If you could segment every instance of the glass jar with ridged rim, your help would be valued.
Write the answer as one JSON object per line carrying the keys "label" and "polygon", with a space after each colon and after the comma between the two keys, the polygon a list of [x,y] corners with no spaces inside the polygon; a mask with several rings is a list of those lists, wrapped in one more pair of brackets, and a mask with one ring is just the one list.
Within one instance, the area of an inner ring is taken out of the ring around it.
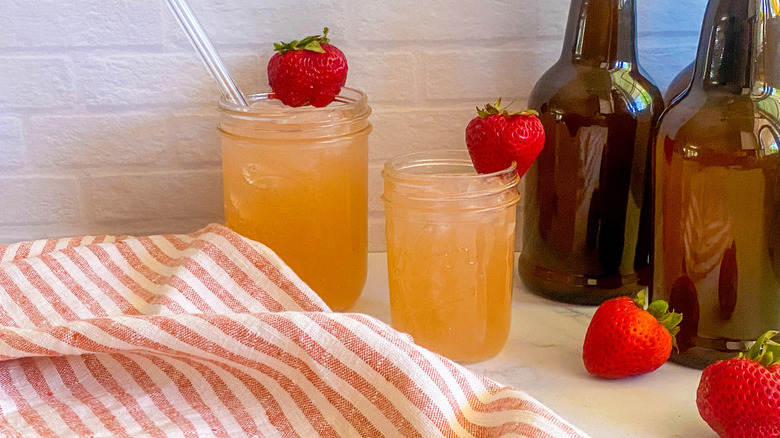
{"label": "glass jar with ridged rim", "polygon": [[218,129],[221,139],[223,185],[226,226],[242,235],[265,244],[278,254],[333,310],[343,310],[357,300],[364,286],[367,273],[367,198],[368,138],[372,128],[368,118],[371,112],[365,93],[345,87],[334,102],[322,109],[309,106],[293,108],[284,105],[271,94],[256,94],[247,96],[249,107],[242,107],[223,100],[220,104],[220,121]]}
{"label": "glass jar with ridged rim", "polygon": [[507,340],[510,331],[516,207],[519,197],[517,186],[519,179],[514,163],[505,170],[489,174],[477,174],[465,149],[461,151],[451,150],[424,152],[402,156],[389,160],[383,169],[389,287],[392,325],[399,330],[411,334],[416,343],[458,362],[467,363],[486,359],[499,353]]}

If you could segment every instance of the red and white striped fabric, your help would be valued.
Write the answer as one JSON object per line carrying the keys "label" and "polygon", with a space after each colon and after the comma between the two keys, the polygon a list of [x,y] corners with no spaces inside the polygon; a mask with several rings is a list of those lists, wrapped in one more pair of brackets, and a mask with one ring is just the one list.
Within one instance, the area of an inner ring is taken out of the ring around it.
{"label": "red and white striped fabric", "polygon": [[502,386],[415,345],[409,337],[366,315],[334,313],[268,249],[217,224],[194,233],[133,238],[108,236],[36,241],[0,246],[0,435],[5,436],[69,436],[166,437],[170,436],[267,437],[422,436],[483,437],[487,436],[578,437],[585,435],[521,391]]}

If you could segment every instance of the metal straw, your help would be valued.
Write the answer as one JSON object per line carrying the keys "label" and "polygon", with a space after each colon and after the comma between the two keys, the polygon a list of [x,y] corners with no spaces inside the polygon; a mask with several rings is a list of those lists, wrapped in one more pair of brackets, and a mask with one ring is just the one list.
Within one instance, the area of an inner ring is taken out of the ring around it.
{"label": "metal straw", "polygon": [[229,100],[236,104],[244,106],[248,106],[245,98],[232,79],[223,62],[204,30],[198,21],[186,0],[167,0],[168,5],[189,38],[193,46],[199,54],[204,64],[217,84],[224,98]]}

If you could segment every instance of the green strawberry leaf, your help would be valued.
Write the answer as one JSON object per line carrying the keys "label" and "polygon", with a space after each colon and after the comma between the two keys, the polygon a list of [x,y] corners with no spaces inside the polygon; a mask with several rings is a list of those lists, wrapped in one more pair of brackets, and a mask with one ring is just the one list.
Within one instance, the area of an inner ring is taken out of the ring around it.
{"label": "green strawberry leaf", "polygon": [[320,42],[315,40],[308,43],[303,47],[306,51],[307,50],[320,53],[325,53],[324,49],[322,49]]}
{"label": "green strawberry leaf", "polygon": [[658,319],[660,320],[668,310],[668,303],[662,300],[656,300],[649,304],[646,310]]}
{"label": "green strawberry leaf", "polygon": [[649,313],[658,320],[658,322],[668,330],[672,338],[672,344],[674,348],[677,348],[676,336],[680,329],[679,325],[682,321],[683,316],[681,313],[673,312],[669,312],[669,306],[667,302],[663,300],[656,300],[647,305],[645,292],[640,290],[634,300],[638,307],[645,309]]}
{"label": "green strawberry leaf", "polygon": [[[490,115],[494,115],[496,114],[504,116],[511,116],[515,115],[528,116],[537,116],[540,114],[538,112],[530,109],[523,110],[518,112],[510,112],[505,108],[501,106],[501,98],[498,98],[494,104],[487,103],[484,108],[477,107],[477,112],[479,117],[484,119]],[[507,107],[511,106],[514,102],[513,100]]]}
{"label": "green strawberry leaf", "polygon": [[279,43],[274,43],[274,51],[277,51],[283,54],[289,51],[300,50],[307,50],[320,53],[325,53],[321,46],[323,44],[328,44],[330,41],[327,36],[329,28],[325,27],[322,35],[316,35],[308,36],[300,40],[294,40],[288,43],[283,42]]}
{"label": "green strawberry leaf", "polygon": [[646,291],[642,290],[640,291],[639,291],[634,299],[634,301],[638,307],[639,307],[646,310],[647,308],[647,302],[645,292]]}
{"label": "green strawberry leaf", "polygon": [[759,337],[747,352],[741,353],[736,357],[744,357],[753,360],[766,367],[779,363],[780,363],[780,344],[772,340],[780,332],[773,330],[769,330]]}
{"label": "green strawberry leaf", "polygon": [[312,42],[317,40],[319,36],[315,35],[316,36],[309,36],[297,42],[296,46],[299,47],[304,47]]}

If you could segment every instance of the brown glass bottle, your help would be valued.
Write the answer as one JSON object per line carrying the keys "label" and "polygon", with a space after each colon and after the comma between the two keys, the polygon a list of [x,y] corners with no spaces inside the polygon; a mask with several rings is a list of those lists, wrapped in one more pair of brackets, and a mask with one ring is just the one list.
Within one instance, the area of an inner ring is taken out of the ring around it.
{"label": "brown glass bottle", "polygon": [[653,297],[668,300],[672,308],[684,314],[678,337],[680,349],[672,354],[672,360],[690,366],[701,368],[719,359],[730,357],[768,329],[780,329],[780,137],[780,8],[774,0],[710,0],[706,11],[691,86],[673,101],[660,120],[654,154],[655,235]]}
{"label": "brown glass bottle", "polygon": [[650,149],[654,124],[663,109],[661,94],[639,67],[636,56],[635,5],[633,0],[572,0],[561,58],[538,80],[527,105],[538,111],[546,132],[545,146],[535,164],[525,176],[523,247],[519,262],[519,272],[525,285],[535,292],[555,300],[584,304],[598,304],[611,297],[630,294],[642,288],[638,281],[643,274],[649,279],[649,257],[652,245],[652,219],[650,204],[643,201],[650,196]]}

